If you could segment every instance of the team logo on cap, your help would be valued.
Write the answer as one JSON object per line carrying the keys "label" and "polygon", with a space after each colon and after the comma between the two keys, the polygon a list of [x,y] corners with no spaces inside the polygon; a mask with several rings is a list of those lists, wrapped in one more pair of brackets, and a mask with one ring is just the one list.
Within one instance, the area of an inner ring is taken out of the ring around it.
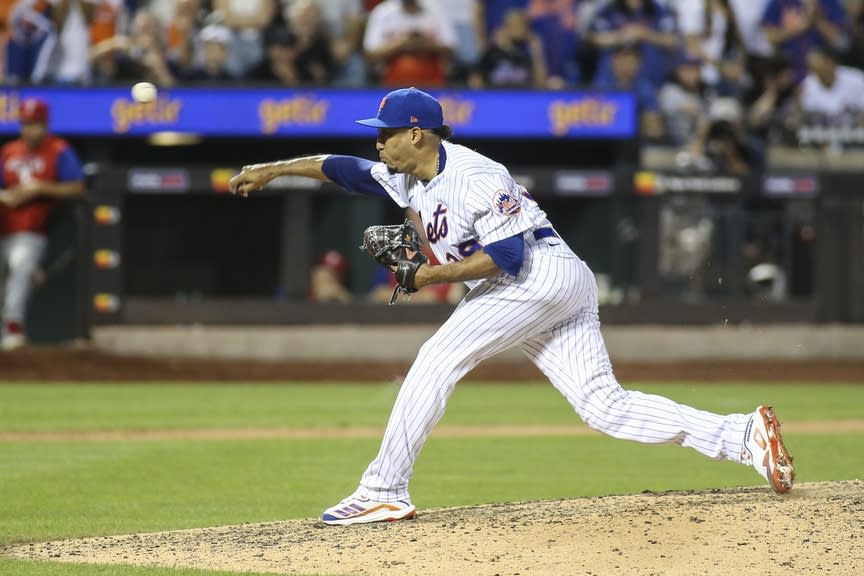
{"label": "team logo on cap", "polygon": [[413,124],[415,124],[419,122],[419,121],[417,117],[412,115],[413,116],[409,116],[409,122]]}
{"label": "team logo on cap", "polygon": [[503,216],[511,216],[520,212],[521,208],[521,196],[518,192],[514,192],[503,190],[501,190],[495,193],[493,205],[497,213]]}
{"label": "team logo on cap", "polygon": [[382,111],[386,103],[387,99],[386,95],[385,97],[383,97],[379,105],[378,113],[380,114]]}

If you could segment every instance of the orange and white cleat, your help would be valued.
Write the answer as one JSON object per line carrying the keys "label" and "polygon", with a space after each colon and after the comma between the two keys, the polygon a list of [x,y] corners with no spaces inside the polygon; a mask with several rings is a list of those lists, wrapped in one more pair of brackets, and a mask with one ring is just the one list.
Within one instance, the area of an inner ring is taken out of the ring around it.
{"label": "orange and white cleat", "polygon": [[795,475],[792,458],[784,446],[780,430],[780,424],[771,406],[758,406],[751,416],[745,431],[744,448],[742,454],[743,463],[752,465],[761,476],[766,479],[776,493],[782,494],[787,493],[792,489]]}

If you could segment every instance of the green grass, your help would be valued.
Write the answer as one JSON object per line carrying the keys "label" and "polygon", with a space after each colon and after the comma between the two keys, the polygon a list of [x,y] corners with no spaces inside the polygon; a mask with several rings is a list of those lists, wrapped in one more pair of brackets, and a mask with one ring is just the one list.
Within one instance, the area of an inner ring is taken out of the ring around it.
{"label": "green grass", "polygon": [[[0,546],[29,541],[312,517],[353,490],[365,466],[377,451],[379,438],[328,439],[0,442]],[[411,492],[419,508],[635,492],[761,484],[754,471],[732,463],[711,461],[692,451],[670,446],[648,446],[601,436],[509,438],[438,438],[433,434],[417,464]],[[398,388],[393,385],[117,385],[17,385],[0,385],[0,432],[170,428],[213,428],[285,426],[383,426]],[[822,386],[746,384],[640,385],[632,387],[717,412],[744,412],[763,402],[773,402],[785,421],[864,418],[864,386]],[[580,421],[560,395],[549,385],[464,385],[457,388],[442,424],[575,424]],[[787,434],[787,442],[798,463],[799,482],[864,478],[860,434],[822,435]],[[101,576],[213,575],[222,573],[119,567],[90,567],[0,559],[0,575]]]}
{"label": "green grass", "polygon": [[[367,426],[384,424],[398,389],[397,385],[317,384],[283,386],[271,385],[185,385],[181,384],[123,385],[25,385],[0,385],[0,431],[22,431],[190,428],[293,426]],[[684,403],[720,413],[748,412],[759,403],[773,403],[785,420],[847,419],[864,417],[864,387],[847,385],[685,384],[662,385],[640,384],[629,387],[646,392],[664,395]],[[443,422],[454,424],[574,424],[579,419],[560,394],[551,385],[523,384],[501,385],[458,385]]]}
{"label": "green grass", "polygon": [[[87,565],[46,562],[38,562],[11,560],[0,557],[0,575],[19,576],[238,576],[238,572],[231,572],[187,569],[177,568],[146,568],[118,565]],[[258,573],[247,573],[242,576],[265,576]]]}

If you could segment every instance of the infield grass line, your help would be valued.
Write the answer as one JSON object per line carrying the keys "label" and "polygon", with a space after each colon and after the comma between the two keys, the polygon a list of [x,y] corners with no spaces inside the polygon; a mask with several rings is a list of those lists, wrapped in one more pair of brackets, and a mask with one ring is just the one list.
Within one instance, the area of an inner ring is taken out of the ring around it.
{"label": "infield grass line", "polygon": [[[273,576],[279,573],[217,571],[211,570],[180,568],[148,567],[124,565],[120,564],[75,564],[63,562],[56,562],[27,560],[5,557],[0,550],[0,576],[19,576]],[[325,576],[310,574],[293,574],[290,576]],[[327,574],[327,576],[341,576],[337,574]]]}

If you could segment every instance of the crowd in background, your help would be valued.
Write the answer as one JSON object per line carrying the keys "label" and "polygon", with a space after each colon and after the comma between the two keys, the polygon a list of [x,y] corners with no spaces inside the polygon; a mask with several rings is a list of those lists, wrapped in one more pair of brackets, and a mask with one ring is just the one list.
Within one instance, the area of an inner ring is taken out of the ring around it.
{"label": "crowd in background", "polygon": [[[0,81],[3,85],[124,86],[146,79],[165,89],[177,86],[403,87],[503,90],[513,89],[629,91],[639,104],[640,137],[643,141],[679,147],[679,169],[744,174],[763,168],[766,147],[774,142],[801,145],[805,131],[815,144],[834,151],[864,138],[864,0],[0,0]],[[716,216],[695,197],[665,204],[660,267],[664,278],[680,279],[687,293],[701,294],[706,289],[692,284],[705,277]],[[322,257],[312,274],[311,298],[343,301],[350,296],[344,288],[345,271],[337,259]],[[765,270],[766,263],[778,268],[780,250],[762,247],[748,235],[753,270]],[[385,275],[370,292],[371,299],[389,300],[393,281]],[[812,245],[812,226],[801,226],[801,244]],[[452,295],[431,293],[415,297],[449,301]],[[753,235],[773,239],[777,230]],[[752,282],[764,284],[764,274]]]}
{"label": "crowd in background", "polygon": [[644,139],[686,146],[696,160],[709,148],[724,169],[739,173],[758,165],[765,142],[787,137],[804,123],[857,128],[864,101],[864,0],[16,0],[0,1],[0,27],[4,36],[3,81],[8,84],[113,85],[146,79],[162,87],[189,84],[362,87],[373,86],[461,87],[495,89],[553,89],[589,88],[634,91],[640,106],[641,135]]}

